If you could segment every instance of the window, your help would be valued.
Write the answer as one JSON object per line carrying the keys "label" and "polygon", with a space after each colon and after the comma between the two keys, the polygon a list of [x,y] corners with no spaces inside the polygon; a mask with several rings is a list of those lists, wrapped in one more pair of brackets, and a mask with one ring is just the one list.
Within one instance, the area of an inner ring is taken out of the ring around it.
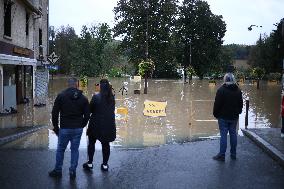
{"label": "window", "polygon": [[39,29],[39,46],[43,45],[42,44],[42,29]]}
{"label": "window", "polygon": [[12,3],[9,1],[4,1],[4,35],[11,37],[11,11]]}
{"label": "window", "polygon": [[30,16],[28,12],[26,12],[26,31],[25,29],[26,33],[26,36],[30,35],[29,34],[29,18]]}

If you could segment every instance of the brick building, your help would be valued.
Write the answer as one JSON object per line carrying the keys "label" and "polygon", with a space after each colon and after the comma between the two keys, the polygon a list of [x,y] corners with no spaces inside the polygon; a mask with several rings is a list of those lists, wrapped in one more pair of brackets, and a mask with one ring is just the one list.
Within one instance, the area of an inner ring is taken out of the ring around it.
{"label": "brick building", "polygon": [[28,102],[26,101],[36,102],[40,95],[47,92],[48,72],[43,66],[47,63],[48,35],[48,10],[49,0],[0,0],[0,83],[0,113],[11,111],[11,107],[17,110],[17,104]]}

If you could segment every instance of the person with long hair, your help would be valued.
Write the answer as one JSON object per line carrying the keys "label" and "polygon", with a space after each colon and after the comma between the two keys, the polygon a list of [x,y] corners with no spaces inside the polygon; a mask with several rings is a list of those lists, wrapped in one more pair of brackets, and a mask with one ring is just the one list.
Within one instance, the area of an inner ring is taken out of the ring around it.
{"label": "person with long hair", "polygon": [[114,96],[112,92],[112,87],[107,79],[101,79],[100,82],[100,93],[93,95],[92,99],[90,103],[90,111],[91,115],[87,131],[88,139],[89,140],[88,147],[88,161],[83,164],[83,168],[90,171],[93,167],[93,159],[95,151],[95,144],[98,139],[102,143],[102,149],[103,161],[101,165],[101,171],[108,171],[109,166],[108,162],[110,155],[110,142],[114,141],[116,137],[115,110],[115,101]]}

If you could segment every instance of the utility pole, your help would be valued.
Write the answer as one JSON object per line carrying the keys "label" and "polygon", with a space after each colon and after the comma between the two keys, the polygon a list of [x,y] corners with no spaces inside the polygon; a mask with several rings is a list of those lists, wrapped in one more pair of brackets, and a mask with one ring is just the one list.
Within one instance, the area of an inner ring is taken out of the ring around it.
{"label": "utility pole", "polygon": [[[147,5],[146,12],[146,49],[145,51],[146,61],[148,61],[148,57],[149,53],[148,50],[149,52],[148,45],[148,35],[149,25],[148,27],[149,23],[149,0],[146,0],[146,7]],[[144,91],[144,94],[147,94],[147,89],[148,85],[147,81],[148,77],[148,73],[145,73]]]}

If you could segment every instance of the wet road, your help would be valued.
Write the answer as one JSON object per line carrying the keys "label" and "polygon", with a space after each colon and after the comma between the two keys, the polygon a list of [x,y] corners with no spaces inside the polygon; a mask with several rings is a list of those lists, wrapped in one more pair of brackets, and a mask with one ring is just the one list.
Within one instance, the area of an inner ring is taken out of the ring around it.
{"label": "wet road", "polygon": [[[137,86],[128,79],[116,78],[110,80],[116,93],[116,108],[126,107],[128,111],[127,115],[116,114],[117,134],[117,139],[112,145],[113,148],[141,148],[166,144],[182,143],[188,141],[202,140],[208,138],[219,138],[219,132],[217,123],[212,114],[213,105],[216,91],[221,84],[220,80],[216,86],[208,86],[208,81],[195,80],[190,84],[185,84],[180,80],[162,80],[154,79],[149,81],[149,89],[147,94],[134,95],[133,91]],[[250,101],[249,118],[249,128],[275,127],[279,127],[280,119],[280,85],[272,86],[262,83],[260,90],[256,90],[256,87],[248,83],[240,86],[243,92],[245,98],[249,97]],[[46,99],[47,106],[40,108],[33,108],[31,104],[22,105],[18,107],[19,113],[17,115],[0,118],[0,128],[6,127],[19,127],[35,125],[48,125],[51,130],[50,114],[54,100],[57,94],[66,87],[66,78],[57,78],[50,82],[49,89],[49,93]],[[57,137],[48,130],[44,130],[34,134],[30,137],[16,141],[3,148],[32,149],[56,149]],[[144,100],[167,101],[166,117],[147,117],[143,115],[144,104]],[[100,80],[96,79],[90,79],[87,87],[82,89],[89,99],[95,91],[95,84]],[[239,127],[244,129],[245,107],[240,117]],[[127,95],[122,96],[119,92],[125,81],[125,86],[128,90]],[[80,148],[85,150],[87,142],[85,135],[83,135]],[[242,134],[239,129],[239,134]]]}
{"label": "wet road", "polygon": [[95,160],[96,164],[92,173],[83,171],[81,167],[86,158],[86,151],[81,149],[80,153],[79,164],[76,181],[69,181],[68,170],[70,155],[70,151],[66,152],[65,155],[63,178],[59,180],[55,180],[47,176],[47,172],[54,167],[55,159],[55,150],[0,150],[0,187],[4,189],[24,188],[22,189],[45,188],[80,188],[84,189],[89,188],[159,188],[167,189],[182,188],[204,188],[221,189],[226,188],[272,189],[283,189],[284,183],[284,170],[275,162],[245,137],[239,137],[238,154],[238,159],[234,161],[227,158],[225,163],[212,160],[212,156],[218,151],[219,144],[218,140],[213,140],[181,144],[167,145],[159,147],[153,147],[140,150],[120,150],[116,148],[111,151],[111,155],[109,163],[111,170],[107,173],[102,173],[99,168],[102,159],[100,150],[95,155]]}

